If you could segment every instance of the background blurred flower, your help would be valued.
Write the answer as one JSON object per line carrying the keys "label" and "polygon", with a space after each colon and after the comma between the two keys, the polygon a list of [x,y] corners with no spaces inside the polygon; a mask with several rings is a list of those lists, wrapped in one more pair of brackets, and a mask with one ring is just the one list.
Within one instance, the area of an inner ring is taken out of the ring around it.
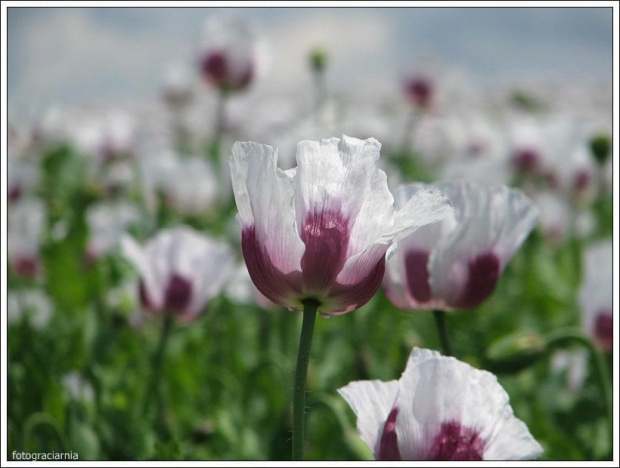
{"label": "background blurred flower", "polygon": [[42,202],[35,199],[27,199],[12,205],[8,213],[8,230],[7,234],[8,256],[11,267],[18,274],[23,277],[33,279],[41,270],[42,266],[39,251],[43,237],[47,214]]}
{"label": "background blurred flower", "polygon": [[396,211],[393,207],[393,198],[387,186],[385,173],[376,167],[381,145],[374,138],[363,141],[344,136],[342,140],[335,138],[318,142],[305,141],[298,144],[296,169],[283,171],[277,167],[277,152],[272,147],[255,143],[235,143],[231,163],[233,188],[243,230],[242,239],[243,254],[252,280],[259,290],[272,301],[290,308],[301,308],[304,298],[313,298],[320,303],[319,312],[325,315],[337,315],[356,309],[368,301],[379,287],[384,273],[384,256],[390,244],[396,239],[426,224],[440,220],[451,211],[446,200],[437,190],[421,190]]}
{"label": "background blurred flower", "polygon": [[24,319],[28,322],[31,327],[37,330],[42,330],[48,325],[53,314],[53,306],[50,300],[42,290],[38,289],[25,289],[25,290],[10,292],[7,297],[7,316],[9,323],[16,323]]}
{"label": "background blurred flower", "polygon": [[62,379],[62,386],[64,391],[70,399],[77,401],[93,401],[95,392],[91,384],[86,380],[82,376],[79,371],[72,371],[64,376]]}
{"label": "background blurred flower", "polygon": [[441,222],[420,229],[398,242],[394,252],[389,258],[384,283],[386,293],[395,305],[406,310],[427,309],[469,309],[485,301],[493,292],[504,268],[534,226],[537,219],[537,210],[532,202],[520,191],[503,186],[490,188],[481,187],[465,181],[449,181],[426,186],[422,184],[412,184],[399,187],[396,192],[396,207],[401,206],[420,190],[431,187],[439,189],[447,195],[456,210]]}
{"label": "background blurred flower", "polygon": [[113,249],[117,248],[122,237],[125,233],[130,225],[134,224],[140,221],[140,214],[138,208],[126,202],[117,202],[113,203],[101,203],[90,207],[86,215],[89,227],[89,238],[87,250],[87,254],[91,260],[95,259]]}
{"label": "background blurred flower", "polygon": [[248,23],[238,18],[227,16],[209,18],[203,31],[202,44],[200,54],[200,67],[203,79],[208,83],[221,90],[227,92],[241,91],[250,85],[257,72],[257,38],[256,34]]}
{"label": "background blurred flower", "polygon": [[7,199],[10,203],[14,203],[20,200],[21,197],[33,195],[40,181],[40,172],[38,162],[36,159],[14,156],[9,153],[9,159],[8,164],[9,170],[7,173],[7,182],[8,186]]}
{"label": "background blurred flower", "polygon": [[176,65],[171,67],[166,71],[162,88],[163,99],[170,109],[174,111],[179,111],[189,106],[194,98],[195,92],[195,88],[190,71],[180,65]]}
{"label": "background blurred flower", "polygon": [[534,201],[540,212],[540,219],[539,226],[542,233],[554,243],[558,243],[565,239],[570,233],[570,224],[571,214],[570,207],[566,201],[555,193],[548,191],[539,193],[535,196]]}
{"label": "background blurred flower", "polygon": [[611,239],[590,245],[585,252],[584,263],[584,272],[579,297],[584,329],[598,344],[604,350],[611,351],[613,347],[613,262],[613,249]]}
{"label": "background blurred flower", "polygon": [[357,425],[359,434],[373,452],[377,460],[520,460],[537,458],[544,452],[522,421],[515,417],[509,403],[509,397],[494,375],[474,368],[453,358],[445,357],[434,351],[413,348],[405,370],[398,381],[381,382],[377,380],[353,382],[338,390],[358,416]]}
{"label": "background blurred flower", "polygon": [[167,313],[176,315],[186,322],[198,317],[210,300],[217,296],[233,272],[234,257],[230,248],[226,245],[199,234],[192,229],[185,227],[179,227],[162,231],[141,248],[131,237],[125,237],[122,242],[124,252],[128,259],[133,262],[140,274],[139,294],[144,311],[157,314]]}
{"label": "background blurred flower", "polygon": [[163,151],[144,159],[141,165],[142,184],[147,205],[151,211],[155,211],[158,201],[158,195],[163,195],[162,201],[175,212],[188,215],[206,215],[214,209],[217,201],[230,195],[228,183],[218,178],[212,166],[205,160],[196,156],[181,157],[170,151]]}

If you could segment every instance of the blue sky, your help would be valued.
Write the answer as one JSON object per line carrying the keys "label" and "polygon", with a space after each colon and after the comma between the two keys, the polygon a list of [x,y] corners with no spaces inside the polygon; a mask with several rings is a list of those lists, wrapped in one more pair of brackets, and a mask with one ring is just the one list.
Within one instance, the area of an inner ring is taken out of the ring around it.
{"label": "blue sky", "polygon": [[[402,8],[395,9],[319,8],[305,9],[280,8],[276,9],[234,9],[234,14],[251,18],[271,49],[270,71],[265,75],[262,86],[273,91],[290,90],[309,84],[305,53],[311,46],[324,46],[331,54],[330,82],[335,89],[360,84],[370,85],[397,81],[400,74],[421,55],[432,54],[447,64],[459,67],[474,79],[485,82],[514,79],[544,77],[577,80],[610,79],[612,70],[612,10],[603,8]],[[202,24],[208,16],[221,13],[218,9],[56,8],[8,8],[8,92],[11,106],[39,105],[97,99],[151,96],[158,92],[165,69],[172,64],[193,65]]]}

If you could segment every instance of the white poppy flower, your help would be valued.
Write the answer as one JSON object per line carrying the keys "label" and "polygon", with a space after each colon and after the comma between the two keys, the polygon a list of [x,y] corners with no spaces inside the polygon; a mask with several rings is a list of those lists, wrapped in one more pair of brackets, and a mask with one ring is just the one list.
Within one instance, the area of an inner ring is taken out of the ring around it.
{"label": "white poppy flower", "polygon": [[131,237],[125,237],[122,242],[124,252],[128,259],[134,263],[140,274],[139,292],[142,305],[146,311],[157,314],[170,313],[177,315],[184,321],[189,321],[197,317],[203,310],[209,301],[219,293],[234,270],[234,257],[230,248],[226,245],[199,234],[191,228],[178,227],[162,231],[147,243],[144,247],[140,247]]}
{"label": "white poppy flower", "polygon": [[388,261],[384,283],[385,291],[394,304],[405,310],[420,309],[467,309],[479,305],[491,295],[504,268],[536,223],[538,211],[532,202],[520,191],[501,186],[487,188],[465,181],[447,181],[429,186],[415,184],[400,186],[396,192],[396,207],[400,206],[419,191],[433,187],[447,194],[455,209],[452,214],[439,223],[424,227],[400,241]]}
{"label": "white poppy flower", "polygon": [[319,312],[325,315],[343,314],[362,306],[372,297],[380,285],[385,270],[385,253],[392,242],[422,226],[442,219],[452,211],[447,200],[437,189],[421,190],[398,210],[393,207],[394,200],[388,188],[385,173],[376,167],[381,145],[373,138],[364,141],[344,136],[342,140],[335,138],[318,141],[301,141],[297,148],[297,167],[284,172],[277,167],[277,150],[269,146],[250,142],[236,142],[232,147],[231,172],[234,192],[242,228],[242,249],[250,276],[259,290],[273,302],[292,308],[302,308],[302,300],[311,298],[320,302]]}
{"label": "white poppy flower", "polygon": [[204,80],[219,89],[226,91],[239,91],[248,87],[255,77],[257,70],[257,36],[248,23],[233,17],[212,17],[205,25],[200,56],[200,68]]}
{"label": "white poppy flower", "polygon": [[353,382],[338,390],[357,415],[357,425],[359,434],[373,452],[377,460],[519,460],[536,458],[542,454],[542,448],[529,432],[526,425],[513,414],[508,395],[492,373],[476,369],[452,357],[444,357],[434,351],[414,348],[409,358],[405,371],[398,381],[383,382],[378,380]]}
{"label": "white poppy flower", "polygon": [[589,246],[586,251],[583,266],[584,275],[579,297],[583,320],[583,324],[586,331],[599,345],[604,350],[611,351],[613,347],[613,263],[613,250],[611,240],[606,240]]}

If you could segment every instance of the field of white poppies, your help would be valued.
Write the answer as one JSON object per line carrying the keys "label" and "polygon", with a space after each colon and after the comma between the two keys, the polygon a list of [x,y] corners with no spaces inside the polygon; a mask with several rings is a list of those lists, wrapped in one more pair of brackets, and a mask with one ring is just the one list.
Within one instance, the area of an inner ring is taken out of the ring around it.
{"label": "field of white poppies", "polygon": [[8,459],[25,459],[35,453],[74,454],[81,460],[508,460],[608,460],[612,458],[612,308],[612,83],[527,81],[476,85],[450,64],[422,60],[408,74],[394,75],[394,92],[358,90],[335,92],[330,88],[331,51],[321,48],[307,50],[307,73],[315,87],[296,93],[253,93],[253,86],[270,73],[258,67],[259,39],[240,18],[212,18],[206,24],[197,61],[186,68],[163,69],[160,98],[47,108],[31,120],[16,118],[8,122],[7,221]]}

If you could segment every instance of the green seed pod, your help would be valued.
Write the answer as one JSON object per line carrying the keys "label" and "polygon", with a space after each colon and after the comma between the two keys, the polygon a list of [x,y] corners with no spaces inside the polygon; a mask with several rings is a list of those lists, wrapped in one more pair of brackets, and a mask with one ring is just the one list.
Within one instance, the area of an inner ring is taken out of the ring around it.
{"label": "green seed pod", "polygon": [[609,135],[605,133],[599,133],[591,138],[589,143],[590,145],[590,150],[592,155],[596,161],[600,166],[604,165],[608,159],[611,153],[611,141]]}
{"label": "green seed pod", "polygon": [[324,71],[327,63],[327,54],[323,49],[317,48],[310,51],[310,63],[312,70],[319,73]]}
{"label": "green seed pod", "polygon": [[493,343],[487,350],[486,356],[494,372],[517,372],[535,363],[545,353],[545,343],[543,338],[539,334],[518,332],[501,338]]}

